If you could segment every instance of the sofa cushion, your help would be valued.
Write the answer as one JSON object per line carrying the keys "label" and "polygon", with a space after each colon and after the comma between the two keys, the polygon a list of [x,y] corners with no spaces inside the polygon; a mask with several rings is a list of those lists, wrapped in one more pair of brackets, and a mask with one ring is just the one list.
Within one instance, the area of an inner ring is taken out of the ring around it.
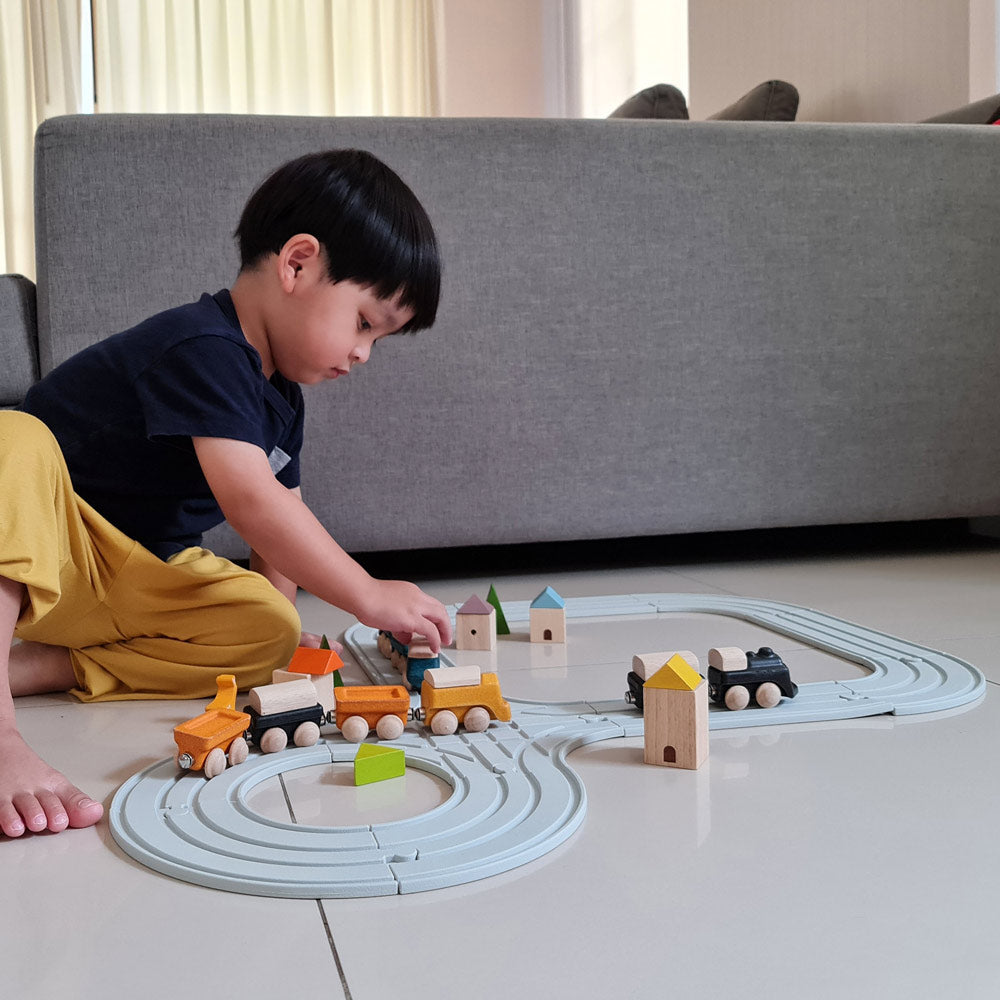
{"label": "sofa cushion", "polygon": [[795,120],[799,102],[799,95],[796,87],[789,83],[778,80],[769,80],[757,86],[730,105],[715,114],[708,116],[710,120],[753,121],[776,121],[789,122]]}
{"label": "sofa cushion", "polygon": [[671,85],[661,83],[641,91],[629,98],[610,114],[609,118],[688,120],[689,115],[684,95],[679,89]]}
{"label": "sofa cushion", "polygon": [[27,390],[37,377],[38,369],[37,354],[35,286],[30,280],[20,275],[1,275],[0,280],[0,406],[15,405],[20,403]]}
{"label": "sofa cushion", "polygon": [[1000,117],[1000,93],[935,116],[925,119],[921,123],[982,124],[992,124],[997,122]]}

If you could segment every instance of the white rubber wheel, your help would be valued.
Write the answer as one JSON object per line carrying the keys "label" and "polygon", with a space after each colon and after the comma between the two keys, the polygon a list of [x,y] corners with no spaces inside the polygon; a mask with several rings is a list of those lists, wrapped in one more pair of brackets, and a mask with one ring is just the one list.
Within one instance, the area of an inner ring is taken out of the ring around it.
{"label": "white rubber wheel", "polygon": [[363,717],[357,716],[353,716],[346,719],[340,729],[344,738],[350,742],[356,743],[360,743],[367,737],[369,730],[368,724]]}
{"label": "white rubber wheel", "polygon": [[777,705],[780,701],[782,696],[779,688],[774,682],[766,682],[758,687],[755,696],[756,703],[763,708],[771,708]]}
{"label": "white rubber wheel", "polygon": [[204,763],[203,770],[206,778],[210,779],[222,773],[225,769],[227,765],[226,756],[224,751],[219,746],[211,750],[207,756]]}
{"label": "white rubber wheel", "polygon": [[464,728],[469,732],[483,732],[488,728],[490,720],[490,716],[487,710],[482,707],[473,707],[468,710],[463,719]]}
{"label": "white rubber wheel", "polygon": [[449,710],[443,710],[435,714],[431,721],[430,726],[433,733],[440,736],[453,734],[457,731],[458,725],[457,715]]}
{"label": "white rubber wheel", "polygon": [[259,743],[261,751],[266,754],[275,753],[282,750],[287,746],[288,738],[284,730],[279,728],[272,728],[265,731],[262,735]]}
{"label": "white rubber wheel", "polygon": [[724,700],[727,708],[732,711],[740,711],[747,707],[749,703],[749,692],[746,687],[740,685],[729,688],[725,693]]}
{"label": "white rubber wheel", "polygon": [[228,753],[228,762],[231,767],[245,762],[249,754],[249,748],[246,740],[242,737],[237,737],[230,745]]}
{"label": "white rubber wheel", "polygon": [[391,715],[385,715],[378,720],[376,727],[376,733],[380,740],[395,740],[401,735],[404,729],[404,723],[397,716]]}
{"label": "white rubber wheel", "polygon": [[307,747],[315,745],[318,741],[320,736],[320,731],[319,726],[314,722],[308,721],[299,725],[296,729],[293,736],[293,742],[296,747]]}

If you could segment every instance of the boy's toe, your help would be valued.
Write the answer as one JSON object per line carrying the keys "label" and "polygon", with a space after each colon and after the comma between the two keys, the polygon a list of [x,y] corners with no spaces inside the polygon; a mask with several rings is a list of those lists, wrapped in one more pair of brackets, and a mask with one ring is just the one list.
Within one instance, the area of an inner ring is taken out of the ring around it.
{"label": "boy's toe", "polygon": [[84,793],[74,788],[71,795],[63,800],[68,816],[69,827],[80,828],[94,825],[101,819],[104,809],[102,804],[93,800]]}
{"label": "boy's toe", "polygon": [[10,800],[0,802],[0,829],[7,837],[20,837],[25,831],[24,823],[19,813]]}
{"label": "boy's toe", "polygon": [[46,829],[48,821],[43,808],[35,795],[30,793],[22,793],[15,796],[13,800],[13,805],[22,818],[26,829],[32,832],[39,832]]}
{"label": "boy's toe", "polygon": [[69,817],[61,799],[52,791],[40,791],[35,795],[45,815],[46,823],[44,828],[52,832],[59,832],[65,829],[69,824]]}

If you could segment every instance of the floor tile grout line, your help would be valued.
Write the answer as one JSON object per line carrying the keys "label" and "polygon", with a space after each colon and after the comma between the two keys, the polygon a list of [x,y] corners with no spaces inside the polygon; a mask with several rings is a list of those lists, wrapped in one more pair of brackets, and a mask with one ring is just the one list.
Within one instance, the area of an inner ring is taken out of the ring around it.
{"label": "floor tile grout line", "polygon": [[331,952],[336,965],[344,995],[345,1000],[353,1000],[352,994],[348,985],[343,967],[321,899],[315,899],[327,937]]}
{"label": "floor tile grout line", "polygon": [[279,781],[290,817],[292,822],[297,824],[297,819],[295,815],[294,809],[291,803],[284,777],[284,773],[279,773],[278,775]]}

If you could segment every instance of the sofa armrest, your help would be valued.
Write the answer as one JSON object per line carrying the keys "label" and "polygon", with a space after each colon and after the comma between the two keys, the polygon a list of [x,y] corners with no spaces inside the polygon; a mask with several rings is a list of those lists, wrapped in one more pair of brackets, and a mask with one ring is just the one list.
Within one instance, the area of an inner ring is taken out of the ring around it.
{"label": "sofa armrest", "polygon": [[38,349],[35,284],[23,275],[0,275],[0,407],[20,404],[28,388],[38,379]]}

